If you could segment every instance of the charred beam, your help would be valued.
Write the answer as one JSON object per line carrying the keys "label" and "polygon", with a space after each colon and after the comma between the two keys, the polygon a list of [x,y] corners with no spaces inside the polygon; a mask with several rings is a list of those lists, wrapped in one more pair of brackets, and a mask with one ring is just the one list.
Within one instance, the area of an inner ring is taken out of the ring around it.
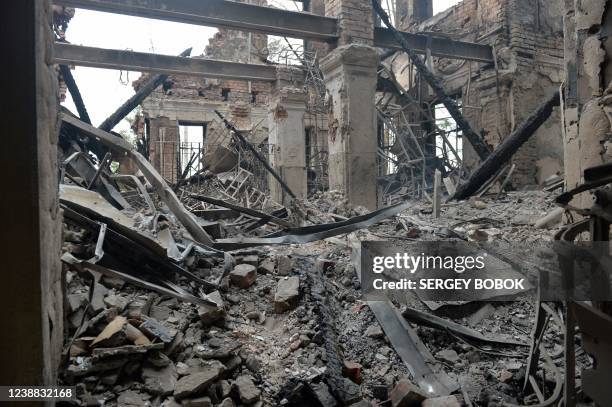
{"label": "charred beam", "polygon": [[126,70],[140,72],[149,72],[207,77],[212,78],[270,82],[276,80],[276,70],[275,66],[248,64],[207,59],[180,57],[129,51],[80,46],[62,43],[55,43],[53,52],[54,56],[54,63],[76,65],[109,69]]}
{"label": "charred beam", "polygon": [[559,106],[560,102],[560,92],[557,90],[528,117],[515,131],[511,133],[487,159],[479,166],[466,183],[461,186],[460,185],[452,199],[466,199],[476,192],[488,179],[496,173],[498,169],[506,163],[517,151],[537,130],[550,116],[555,106]]}
{"label": "charred beam", "polygon": [[[110,131],[147,97],[158,87],[165,82],[168,77],[166,74],[157,74],[149,79],[139,90],[106,119],[102,123],[99,127],[101,130]],[[179,55],[179,57],[186,57],[190,56],[192,48],[188,48]]]}
{"label": "charred beam", "polygon": [[71,96],[76,108],[79,115],[80,119],[89,124],[92,124],[86,108],[81,94],[74,78],[70,69],[67,65],[59,65],[60,71],[69,92],[70,92]]}
{"label": "charred beam", "polygon": [[411,49],[410,45],[404,36],[394,28],[387,13],[381,6],[378,0],[372,0],[373,5],[376,12],[387,26],[395,39],[401,46],[404,52],[406,52],[422,77],[431,87],[437,96],[444,105],[459,127],[462,131],[463,135],[469,142],[481,160],[485,160],[490,154],[490,149],[484,142],[481,136],[474,130],[461,113],[455,101],[448,96],[439,81],[415,52]]}

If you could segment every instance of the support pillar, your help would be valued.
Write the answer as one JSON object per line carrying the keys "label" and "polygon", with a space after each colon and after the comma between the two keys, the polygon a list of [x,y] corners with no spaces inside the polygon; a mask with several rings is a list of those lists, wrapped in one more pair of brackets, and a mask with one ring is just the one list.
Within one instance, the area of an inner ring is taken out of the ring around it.
{"label": "support pillar", "polygon": [[[307,197],[306,141],[304,119],[306,108],[306,97],[303,87],[297,86],[291,80],[304,74],[288,69],[279,69],[279,78],[272,96],[268,118],[270,163],[299,200]],[[270,174],[269,179],[270,190],[272,199],[282,204],[287,204],[291,198],[282,188],[280,184]]]}
{"label": "support pillar", "polygon": [[379,59],[376,49],[368,45],[355,44],[338,47],[321,61],[321,66],[330,98],[330,110],[328,140],[329,160],[329,190],[342,190],[352,206],[360,205],[372,210],[377,209],[377,148],[375,102],[377,71]]}

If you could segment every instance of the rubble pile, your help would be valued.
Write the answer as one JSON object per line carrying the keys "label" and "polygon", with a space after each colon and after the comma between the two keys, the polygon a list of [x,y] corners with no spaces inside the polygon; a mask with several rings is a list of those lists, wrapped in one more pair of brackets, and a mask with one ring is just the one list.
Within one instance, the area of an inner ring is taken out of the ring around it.
{"label": "rubble pile", "polygon": [[[397,407],[522,404],[534,401],[523,393],[525,380],[540,381],[546,394],[558,393],[558,367],[547,359],[530,361],[538,307],[550,313],[538,349],[553,360],[562,354],[562,325],[556,311],[528,292],[520,301],[492,302],[427,302],[410,293],[390,296],[389,301],[371,301],[362,295],[358,256],[361,241],[385,241],[393,244],[422,241],[527,242],[550,240],[562,216],[553,207],[553,194],[539,191],[515,192],[476,197],[462,202],[449,201],[438,206],[441,217],[427,201],[407,201],[369,213],[364,208],[351,208],[337,191],[319,193],[310,200],[294,200],[287,208],[250,194],[254,191],[237,172],[221,177],[203,172],[199,184],[169,185],[138,153],[114,137],[101,134],[76,119],[66,116],[65,139],[80,140],[79,135],[95,133],[105,147],[120,148],[138,164],[141,171],[136,177],[110,173],[81,151],[66,153],[60,199],[64,217],[63,261],[66,278],[66,328],[62,382],[76,387],[81,405],[136,406],[359,406],[389,405]],[[578,353],[577,368],[591,364],[585,352]]]}

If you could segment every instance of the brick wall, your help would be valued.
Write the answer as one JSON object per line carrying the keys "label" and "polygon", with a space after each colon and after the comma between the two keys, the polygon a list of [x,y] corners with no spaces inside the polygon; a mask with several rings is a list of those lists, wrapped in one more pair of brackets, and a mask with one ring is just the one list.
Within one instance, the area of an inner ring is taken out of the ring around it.
{"label": "brick wall", "polygon": [[[500,70],[496,72],[493,65],[472,63],[469,96],[467,90],[469,71],[466,64],[451,74],[443,74],[455,61],[435,59],[435,65],[449,92],[461,94],[464,101],[468,101],[473,108],[464,109],[464,114],[475,129],[481,130],[487,143],[494,148],[517,126],[562,82],[564,75],[563,57],[562,10],[561,0],[466,0],[420,24],[409,24],[402,28],[406,30],[444,33],[454,39],[493,45]],[[519,186],[534,185],[563,167],[563,152],[558,111],[513,158],[516,168],[513,183]],[[473,151],[468,146],[464,152],[466,166],[473,168],[479,163]],[[547,158],[547,169],[539,167],[541,158]]]}

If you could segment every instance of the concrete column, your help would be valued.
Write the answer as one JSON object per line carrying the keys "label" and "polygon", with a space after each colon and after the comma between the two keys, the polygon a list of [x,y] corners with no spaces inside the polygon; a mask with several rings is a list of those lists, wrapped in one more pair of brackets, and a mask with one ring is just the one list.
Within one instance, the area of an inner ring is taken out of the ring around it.
{"label": "concrete column", "polygon": [[376,49],[369,46],[355,44],[336,48],[320,62],[330,97],[330,110],[328,140],[329,162],[329,189],[343,191],[351,205],[360,205],[372,210],[377,208],[377,172],[376,159],[377,155],[376,118],[374,103],[377,77],[378,55]]}
{"label": "concrete column", "polygon": [[24,0],[5,4],[5,12],[12,16],[0,25],[0,31],[4,37],[12,37],[3,46],[3,69],[10,74],[10,80],[4,82],[3,88],[10,96],[3,105],[5,113],[0,124],[1,133],[12,136],[4,138],[0,156],[3,196],[0,205],[4,218],[2,224],[3,235],[2,280],[0,287],[0,307],[3,311],[0,362],[0,384],[8,386],[41,385],[55,385],[60,360],[63,333],[62,284],[60,253],[62,240],[61,231],[61,214],[58,201],[58,95],[57,72],[48,64],[52,41],[50,2],[39,0]]}
{"label": "concrete column", "polygon": [[[268,139],[271,165],[276,170],[298,199],[306,198],[307,192],[306,148],[304,118],[306,107],[306,96],[303,88],[290,80],[298,73],[285,69],[279,69],[279,79],[272,94],[268,119],[269,135]],[[269,182],[272,199],[285,205],[291,197],[284,191],[279,183],[270,174]],[[303,76],[300,72],[299,76]]]}

